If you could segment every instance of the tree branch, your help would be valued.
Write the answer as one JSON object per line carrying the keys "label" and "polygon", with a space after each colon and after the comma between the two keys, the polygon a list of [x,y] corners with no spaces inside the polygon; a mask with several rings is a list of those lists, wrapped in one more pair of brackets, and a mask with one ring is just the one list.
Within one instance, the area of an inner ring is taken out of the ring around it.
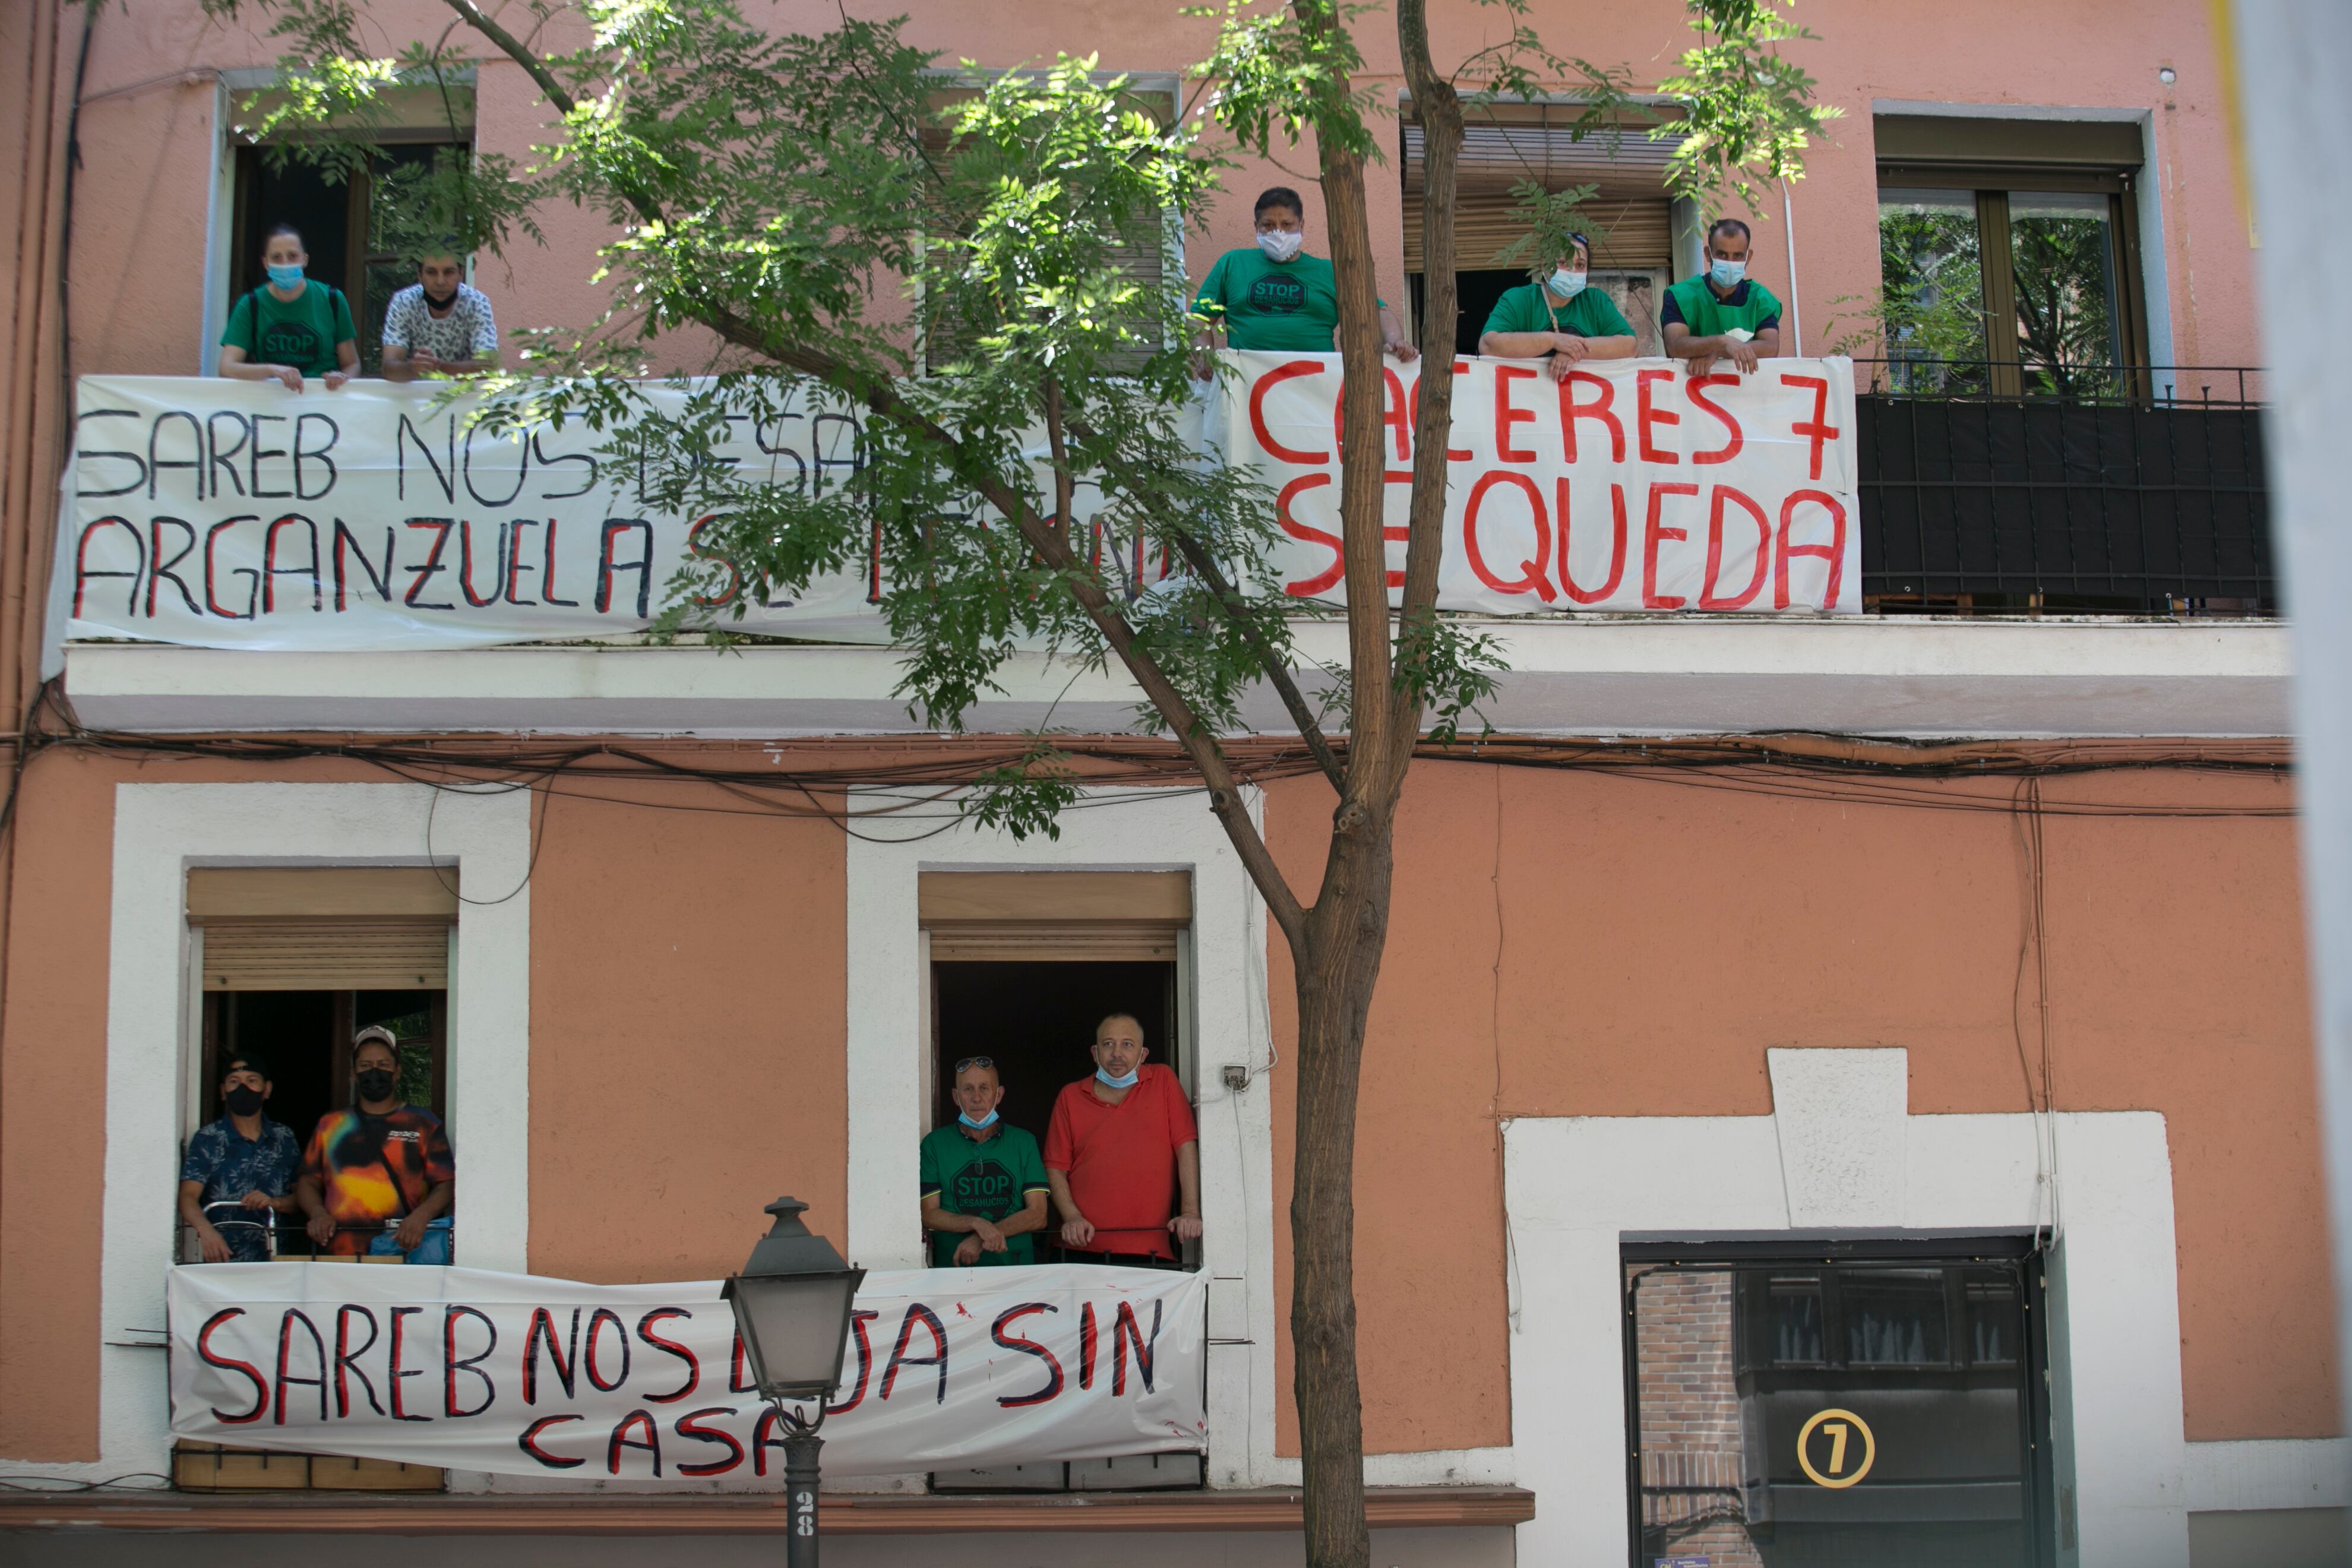
{"label": "tree branch", "polygon": [[[1407,631],[1434,616],[1448,481],[1446,448],[1450,434],[1457,296],[1454,268],[1456,168],[1464,132],[1460,100],[1451,81],[1437,72],[1430,56],[1425,0],[1397,0],[1397,24],[1402,64],[1423,133],[1423,203],[1424,310],[1420,326],[1423,369],[1414,432],[1414,473],[1410,503],[1407,558],[1399,626]],[[1389,764],[1394,771],[1391,787],[1400,787],[1420,730],[1423,704],[1418,691],[1402,687],[1392,693],[1392,724],[1407,740]],[[1360,711],[1369,696],[1359,690]]]}
{"label": "tree branch", "polygon": [[[1275,919],[1295,948],[1304,942],[1306,913],[1246,811],[1238,783],[1212,732],[1154,659],[1136,645],[1134,630],[1070,550],[1066,531],[1046,524],[1013,488],[974,458],[963,442],[906,401],[887,379],[870,376],[821,352],[774,340],[716,302],[698,302],[688,313],[724,340],[846,394],[876,414],[948,453],[953,471],[1018,529],[1030,547],[1056,571],[1181,744],[1211,792],[1211,804]],[[577,104],[530,48],[481,11],[474,0],[445,0],[451,8],[528,73],[559,111],[569,116]],[[647,223],[666,222],[661,206],[648,193],[624,187],[619,192]],[[1374,422],[1382,411],[1377,397],[1370,406]]]}
{"label": "tree branch", "polygon": [[575,110],[576,102],[532,50],[479,9],[473,0],[446,0],[451,8],[516,63],[525,69],[558,112],[568,117]]}

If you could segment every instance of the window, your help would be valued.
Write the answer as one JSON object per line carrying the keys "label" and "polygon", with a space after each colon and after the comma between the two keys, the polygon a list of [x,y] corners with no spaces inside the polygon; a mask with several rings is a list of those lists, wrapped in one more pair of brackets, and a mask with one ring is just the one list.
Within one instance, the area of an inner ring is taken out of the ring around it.
{"label": "window", "polygon": [[2021,395],[2145,395],[2147,355],[2144,310],[2138,296],[2137,213],[2132,194],[2140,162],[2138,126],[2121,122],[2043,122],[1883,116],[1875,121],[1880,163],[1881,324],[1890,389]]}
{"label": "window", "polygon": [[[1665,289],[1678,275],[1677,235],[1695,230],[1695,207],[1669,197],[1664,172],[1678,142],[1650,139],[1640,125],[1577,136],[1575,129],[1585,110],[1576,103],[1490,104],[1471,110],[1458,163],[1455,221],[1456,353],[1475,355],[1485,322],[1502,293],[1530,280],[1528,262],[1495,266],[1496,258],[1526,233],[1511,187],[1531,178],[1555,192],[1591,184],[1596,193],[1579,208],[1593,242],[1588,283],[1607,291],[1635,330],[1639,354],[1661,352],[1657,313]],[[1423,137],[1408,104],[1402,127],[1403,247],[1409,290],[1416,320],[1423,310]]]}
{"label": "window", "polygon": [[[363,374],[381,370],[383,321],[392,294],[415,281],[415,255],[420,244],[440,238],[440,226],[429,220],[421,187],[436,163],[471,158],[473,99],[471,87],[452,86],[446,94],[434,89],[400,88],[385,96],[390,124],[376,132],[383,142],[366,169],[355,176],[332,180],[295,156],[278,160],[259,145],[236,148],[227,308],[265,281],[259,256],[267,231],[278,222],[290,223],[301,232],[310,258],[310,276],[343,290],[352,308]],[[243,106],[248,114],[259,109],[259,101]]]}
{"label": "window", "polygon": [[[398,1039],[399,1099],[448,1118],[447,992],[450,946],[458,903],[454,868],[268,868],[194,869],[188,875],[186,911],[202,990],[200,1053],[183,1134],[220,1117],[220,1066],[237,1051],[257,1051],[269,1065],[271,1090],[263,1116],[288,1128],[304,1147],[322,1115],[352,1103],[350,1042],[360,1028],[381,1024]],[[173,1480],[180,1489],[212,1492],[261,1489],[440,1490],[446,1479],[439,1468],[182,1441],[174,1447]],[[304,1258],[315,1253],[299,1215],[279,1215],[268,1245],[278,1258]],[[185,1262],[198,1258],[194,1237],[182,1233],[179,1257]]]}
{"label": "window", "polygon": [[[1186,984],[1192,886],[1188,872],[941,872],[920,873],[918,905],[929,954],[926,1129],[950,1123],[957,1113],[949,1095],[955,1061],[977,1055],[992,1058],[1007,1092],[998,1114],[1044,1142],[1053,1105],[1062,1088],[1093,1072],[1088,1052],[1096,1025],[1112,1012],[1132,1015],[1143,1025],[1150,1061],[1171,1067],[1192,1095],[1195,1073]],[[1022,1465],[932,1474],[934,1491],[1086,1491],[1197,1488],[1206,1481],[1202,1455],[1178,1453]],[[1185,1266],[1198,1268],[1197,1242],[1185,1246]]]}
{"label": "window", "polygon": [[[1181,286],[1183,279],[1181,226],[1160,215],[1139,219],[1116,254],[1116,265],[1148,294],[1159,294],[1173,279]],[[990,331],[988,321],[950,317],[933,301],[922,312],[924,369],[930,374],[944,371]],[[956,140],[946,121],[958,105],[979,95],[980,88],[967,86],[940,89],[929,98],[935,121],[921,132],[922,145],[935,156],[954,157]],[[1178,113],[1175,86],[1143,80],[1132,82],[1126,98],[1138,109],[1167,125]],[[1149,352],[1138,350],[1132,363],[1139,367]]]}
{"label": "window", "polygon": [[[219,1067],[235,1050],[256,1050],[270,1064],[272,1092],[264,1115],[289,1129],[304,1147],[321,1116],[352,1104],[351,1041],[360,1028],[381,1024],[399,1040],[400,1098],[448,1120],[446,1009],[449,951],[458,904],[455,869],[427,868],[193,869],[188,875],[187,916],[201,966],[202,1036],[183,1137],[220,1116]],[[278,1257],[309,1256],[313,1249],[298,1218],[281,1217],[272,1242]],[[193,1237],[183,1237],[183,1258],[193,1260]]]}
{"label": "window", "polygon": [[1943,1568],[2008,1568],[2050,1562],[2047,1408],[2028,1324],[2041,1309],[2041,1264],[2021,1241],[1995,1240],[1956,1256],[1948,1245],[1872,1244],[1894,1255],[1871,1257],[1844,1243],[1765,1244],[1740,1247],[1644,1244],[1624,1248],[1633,1525],[1637,1565],[1700,1559],[1718,1568],[1806,1568],[1868,1562]]}

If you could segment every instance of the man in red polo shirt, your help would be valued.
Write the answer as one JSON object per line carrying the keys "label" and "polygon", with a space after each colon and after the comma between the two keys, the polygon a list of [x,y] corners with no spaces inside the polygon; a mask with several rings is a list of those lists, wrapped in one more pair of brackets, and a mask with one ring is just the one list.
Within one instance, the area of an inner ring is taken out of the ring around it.
{"label": "man in red polo shirt", "polygon": [[1141,1026],[1132,1016],[1112,1015],[1097,1025],[1092,1054],[1098,1068],[1094,1076],[1062,1089],[1049,1121],[1043,1158],[1067,1261],[1157,1268],[1176,1267],[1175,1242],[1201,1236],[1198,1134],[1182,1087],[1170,1068],[1148,1063]]}

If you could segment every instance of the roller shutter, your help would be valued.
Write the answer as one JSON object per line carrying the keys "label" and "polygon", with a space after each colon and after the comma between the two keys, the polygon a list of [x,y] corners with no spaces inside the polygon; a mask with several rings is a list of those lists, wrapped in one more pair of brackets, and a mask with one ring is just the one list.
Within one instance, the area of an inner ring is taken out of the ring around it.
{"label": "roller shutter", "polygon": [[202,934],[203,988],[207,991],[348,990],[440,990],[447,988],[450,936],[458,913],[457,874],[454,868],[198,868],[188,873],[187,919]]}
{"label": "roller shutter", "polygon": [[[1571,136],[1574,106],[1496,106],[1515,119],[1477,121],[1466,126],[1456,185],[1456,271],[1493,269],[1496,255],[1526,233],[1509,187],[1531,178],[1555,192],[1591,183],[1599,189],[1582,206],[1594,244],[1591,265],[1601,269],[1672,268],[1672,239],[1665,169],[1679,139],[1652,141],[1640,130],[1629,130],[1613,140],[1594,134],[1580,141]],[[1404,128],[1404,262],[1407,272],[1423,271],[1423,150],[1421,127],[1409,121]]]}
{"label": "roller shutter", "polygon": [[919,921],[929,935],[934,962],[1013,961],[1096,962],[1173,961],[1180,932],[1189,925],[1192,901],[1190,873],[1179,872],[925,872],[919,879]]}

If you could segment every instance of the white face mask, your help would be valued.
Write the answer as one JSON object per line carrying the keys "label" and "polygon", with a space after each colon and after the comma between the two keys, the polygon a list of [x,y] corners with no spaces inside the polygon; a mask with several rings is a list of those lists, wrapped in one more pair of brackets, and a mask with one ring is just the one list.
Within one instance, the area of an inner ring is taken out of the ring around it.
{"label": "white face mask", "polygon": [[1571,299],[1587,287],[1587,275],[1584,271],[1556,268],[1550,278],[1549,286],[1553,293],[1564,299]]}
{"label": "white face mask", "polygon": [[1261,231],[1256,237],[1256,243],[1269,259],[1277,263],[1285,263],[1296,257],[1303,249],[1304,237],[1298,230]]}

